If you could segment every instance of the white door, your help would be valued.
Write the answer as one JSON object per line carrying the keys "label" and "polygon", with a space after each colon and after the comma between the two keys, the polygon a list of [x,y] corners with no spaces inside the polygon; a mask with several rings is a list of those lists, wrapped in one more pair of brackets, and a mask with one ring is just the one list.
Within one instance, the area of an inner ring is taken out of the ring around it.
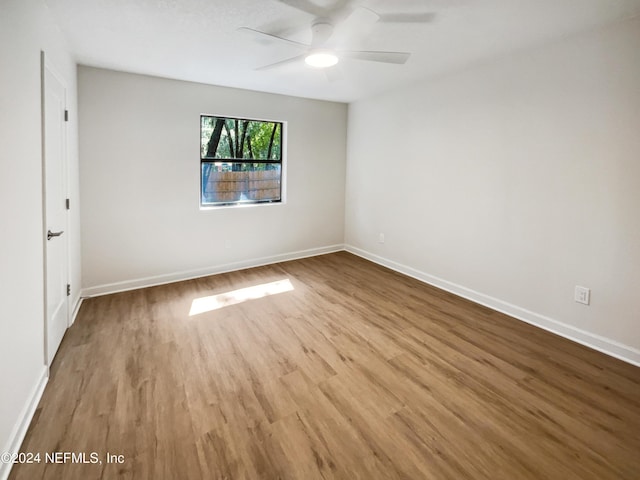
{"label": "white door", "polygon": [[68,268],[68,242],[66,197],[66,132],[65,123],[66,91],[64,86],[45,61],[43,53],[43,92],[44,194],[46,248],[45,253],[46,281],[45,289],[46,303],[46,313],[45,344],[47,363],[50,366],[68,326],[68,301],[67,290]]}

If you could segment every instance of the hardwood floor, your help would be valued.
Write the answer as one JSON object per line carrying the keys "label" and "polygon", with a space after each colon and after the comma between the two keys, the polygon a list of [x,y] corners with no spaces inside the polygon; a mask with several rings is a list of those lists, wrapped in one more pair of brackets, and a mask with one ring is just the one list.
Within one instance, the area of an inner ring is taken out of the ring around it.
{"label": "hardwood floor", "polygon": [[[373,264],[345,252],[339,253],[86,300],[73,327],[67,333],[52,369],[52,375],[21,451],[42,454],[41,464],[14,466],[10,479],[397,479],[640,479],[640,369]],[[102,464],[45,463],[44,452],[72,452],[99,455]],[[106,463],[106,453],[123,456],[124,463]],[[194,305],[217,309],[189,316]],[[278,293],[287,282],[294,289]],[[266,284],[271,290],[247,289]]]}

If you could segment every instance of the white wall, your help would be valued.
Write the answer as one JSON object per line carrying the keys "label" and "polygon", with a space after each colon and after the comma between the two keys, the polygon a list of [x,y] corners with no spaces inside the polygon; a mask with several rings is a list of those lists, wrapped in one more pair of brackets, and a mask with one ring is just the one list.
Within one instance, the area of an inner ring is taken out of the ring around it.
{"label": "white wall", "polygon": [[[355,252],[639,364],[640,359],[640,193],[640,19],[635,19],[513,56],[350,105],[349,112],[346,211],[346,244]],[[592,304],[587,307],[572,301],[575,284],[592,288]],[[387,234],[384,244],[377,243],[380,232]]]}
{"label": "white wall", "polygon": [[[0,239],[0,453],[18,448],[46,378],[44,349],[43,249],[44,236],[43,225],[42,188],[40,54],[42,49],[64,79],[68,90],[68,105],[71,115],[68,137],[71,189],[72,201],[78,200],[76,97],[76,65],[69,56],[60,35],[49,19],[46,8],[41,0],[8,0],[0,5],[0,146],[0,216],[2,233]],[[80,283],[78,210],[76,209],[71,222],[71,283],[79,287]],[[8,465],[0,465],[0,479],[8,475]],[[71,307],[77,302],[79,289],[74,288]]]}
{"label": "white wall", "polygon": [[[84,290],[88,295],[176,279],[337,248],[343,244],[344,193],[347,109],[346,105],[157,78],[79,66],[80,139],[82,216],[82,249]],[[249,118],[282,120],[288,123],[287,204],[199,211],[199,125],[201,112]]]}

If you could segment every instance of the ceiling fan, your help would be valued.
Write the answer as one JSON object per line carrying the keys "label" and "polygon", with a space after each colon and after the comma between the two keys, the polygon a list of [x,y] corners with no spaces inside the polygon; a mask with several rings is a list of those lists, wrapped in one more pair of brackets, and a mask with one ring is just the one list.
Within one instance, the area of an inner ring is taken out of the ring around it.
{"label": "ceiling fan", "polygon": [[425,23],[433,20],[434,14],[430,12],[409,14],[405,13],[393,13],[381,14],[359,4],[354,0],[337,0],[329,7],[322,7],[317,5],[309,0],[275,0],[281,3],[309,14],[315,17],[311,23],[311,43],[304,43],[271,33],[265,32],[248,27],[240,27],[238,30],[248,33],[259,39],[281,43],[299,49],[302,53],[277,62],[259,67],[255,70],[266,70],[276,68],[288,64],[304,61],[307,65],[318,68],[327,68],[336,65],[340,59],[351,59],[392,64],[404,64],[409,58],[411,54],[407,52],[385,51],[352,50],[341,48],[335,34],[336,30],[341,30],[343,39],[346,32],[357,33],[376,23]]}

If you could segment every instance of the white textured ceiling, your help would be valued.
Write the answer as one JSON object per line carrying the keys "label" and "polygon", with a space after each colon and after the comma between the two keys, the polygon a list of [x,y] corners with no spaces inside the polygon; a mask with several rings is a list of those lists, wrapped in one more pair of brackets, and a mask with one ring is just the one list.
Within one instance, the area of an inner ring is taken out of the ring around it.
{"label": "white textured ceiling", "polygon": [[[349,102],[389,89],[397,88],[422,78],[441,74],[498,56],[527,48],[640,13],[640,0],[362,0],[353,2],[380,13],[408,13],[431,12],[435,14],[431,22],[422,24],[404,24],[376,23],[367,31],[352,36],[342,47],[355,49],[405,51],[413,53],[405,65],[393,65],[344,59],[339,63],[341,79],[329,81],[324,73],[300,63],[258,72],[255,68],[299,54],[300,50],[286,45],[260,42],[237,29],[244,26],[308,42],[313,16],[273,0],[45,0],[55,20],[65,35],[79,64],[191,81],[320,99]],[[313,0],[316,5],[329,6],[339,0]]]}

